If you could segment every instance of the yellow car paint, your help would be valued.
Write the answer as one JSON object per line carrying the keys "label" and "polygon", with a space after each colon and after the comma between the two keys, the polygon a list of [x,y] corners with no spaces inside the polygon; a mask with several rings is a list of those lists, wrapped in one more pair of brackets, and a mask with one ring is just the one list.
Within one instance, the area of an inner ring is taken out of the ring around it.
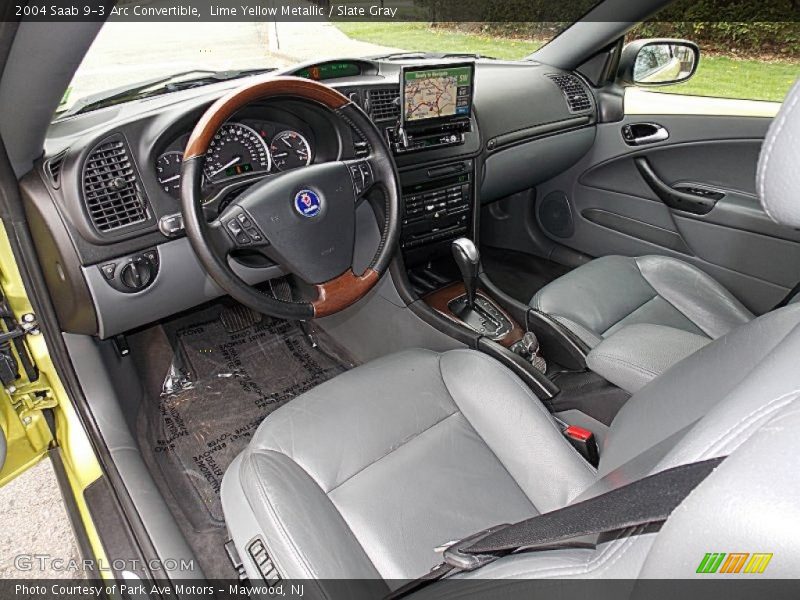
{"label": "yellow car paint", "polygon": [[[7,458],[0,474],[0,485],[4,484],[45,457],[53,444],[59,447],[68,482],[94,556],[88,557],[106,563],[106,556],[84,498],[83,490],[103,474],[89,439],[62,384],[53,364],[43,334],[28,334],[25,339],[31,359],[38,366],[40,374],[38,381],[30,383],[22,370],[20,379],[9,389],[0,391],[0,423],[7,437]],[[33,313],[5,228],[0,225],[0,284],[9,306],[19,321],[22,315]],[[54,439],[42,413],[46,407],[54,410],[56,435]]]}

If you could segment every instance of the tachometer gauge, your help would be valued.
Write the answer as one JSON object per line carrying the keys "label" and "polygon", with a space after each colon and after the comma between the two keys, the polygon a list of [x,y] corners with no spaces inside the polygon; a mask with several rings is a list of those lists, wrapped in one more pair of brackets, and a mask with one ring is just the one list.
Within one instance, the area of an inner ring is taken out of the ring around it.
{"label": "tachometer gauge", "polygon": [[159,156],[156,162],[156,176],[159,184],[165,192],[176,198],[180,198],[181,168],[183,153],[179,151],[169,151]]}
{"label": "tachometer gauge", "polygon": [[258,171],[268,172],[271,167],[271,157],[266,143],[256,131],[245,125],[238,123],[227,123],[220,128],[214,136],[206,153],[205,164],[206,177],[213,182],[232,177]]}
{"label": "tachometer gauge", "polygon": [[307,166],[311,160],[311,148],[307,139],[298,132],[288,130],[279,133],[273,138],[270,148],[272,159],[276,168],[282,170],[288,170],[303,166]]}

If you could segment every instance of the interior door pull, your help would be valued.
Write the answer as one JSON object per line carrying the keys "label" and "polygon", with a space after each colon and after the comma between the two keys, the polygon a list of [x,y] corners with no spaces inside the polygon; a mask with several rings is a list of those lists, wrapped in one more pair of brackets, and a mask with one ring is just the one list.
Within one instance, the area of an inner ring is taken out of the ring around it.
{"label": "interior door pull", "polygon": [[628,145],[637,146],[645,145],[663,141],[669,138],[669,131],[664,127],[656,123],[637,123],[623,126],[622,131],[623,138]]}
{"label": "interior door pull", "polygon": [[671,209],[683,211],[699,215],[705,215],[713,209],[717,201],[714,197],[697,195],[676,190],[663,181],[655,172],[646,157],[635,157],[634,162],[641,176],[660,200]]}

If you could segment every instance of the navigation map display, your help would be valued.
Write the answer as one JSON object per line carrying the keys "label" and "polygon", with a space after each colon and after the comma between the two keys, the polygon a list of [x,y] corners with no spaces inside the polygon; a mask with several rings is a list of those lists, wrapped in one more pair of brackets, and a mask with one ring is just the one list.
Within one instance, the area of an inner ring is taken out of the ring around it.
{"label": "navigation map display", "polygon": [[405,67],[402,74],[403,86],[403,121],[407,125],[434,120],[446,120],[459,117],[470,117],[473,90],[474,64],[464,64],[427,67]]}

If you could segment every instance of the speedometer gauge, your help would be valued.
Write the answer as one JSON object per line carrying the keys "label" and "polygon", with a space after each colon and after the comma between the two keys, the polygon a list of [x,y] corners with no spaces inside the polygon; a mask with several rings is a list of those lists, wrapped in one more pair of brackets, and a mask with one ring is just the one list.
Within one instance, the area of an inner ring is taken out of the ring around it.
{"label": "speedometer gauge", "polygon": [[271,167],[271,157],[266,143],[255,130],[245,125],[232,122],[222,126],[213,137],[206,154],[205,163],[205,170],[206,176],[210,181],[214,182],[244,174],[259,171],[268,172]]}
{"label": "speedometer gauge", "polygon": [[288,130],[279,133],[274,137],[270,146],[270,150],[275,167],[281,170],[288,170],[303,166],[307,166],[311,160],[311,148],[309,143],[304,136],[294,131]]}

